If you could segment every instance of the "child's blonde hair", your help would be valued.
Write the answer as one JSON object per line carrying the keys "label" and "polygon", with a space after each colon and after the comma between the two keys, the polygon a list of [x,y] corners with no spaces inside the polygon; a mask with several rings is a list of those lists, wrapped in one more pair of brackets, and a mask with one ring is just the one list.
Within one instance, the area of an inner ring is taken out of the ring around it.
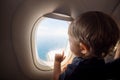
{"label": "child's blonde hair", "polygon": [[108,15],[102,12],[96,11],[89,11],[91,12],[87,12],[82,14],[76,19],[72,22],[69,28],[68,33],[71,36],[80,42],[84,43],[88,48],[90,53],[92,53],[96,55],[97,56],[102,56],[102,52],[103,53],[107,54],[110,48],[111,48],[116,45],[117,42],[119,38],[119,30],[118,26],[114,20]]}

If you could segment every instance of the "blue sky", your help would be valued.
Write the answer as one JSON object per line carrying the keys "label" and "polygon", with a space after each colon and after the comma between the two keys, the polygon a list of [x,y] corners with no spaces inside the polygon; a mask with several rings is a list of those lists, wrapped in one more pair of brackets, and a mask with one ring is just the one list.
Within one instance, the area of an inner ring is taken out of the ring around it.
{"label": "blue sky", "polygon": [[37,30],[38,34],[37,32],[37,37],[41,36],[50,35],[63,36],[67,36],[67,32],[69,23],[67,21],[59,20],[50,18],[46,18],[41,21],[40,22],[38,25],[39,27],[38,28],[38,32]]}
{"label": "blue sky", "polygon": [[[36,31],[37,50],[40,58],[44,59],[45,60],[44,58],[46,58],[46,56],[49,52],[50,53],[49,57],[53,57],[58,50],[59,53],[61,46],[67,47],[66,46],[66,45],[68,41],[68,27],[70,23],[66,21],[60,20],[49,18],[44,18],[44,19],[39,21],[37,31],[36,29],[37,33]],[[52,56],[51,53],[51,52],[54,52]]]}

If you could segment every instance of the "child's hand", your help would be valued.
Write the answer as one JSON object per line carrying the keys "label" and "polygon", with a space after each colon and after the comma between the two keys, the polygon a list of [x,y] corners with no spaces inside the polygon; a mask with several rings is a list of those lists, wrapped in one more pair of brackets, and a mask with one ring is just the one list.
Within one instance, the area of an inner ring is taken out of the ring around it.
{"label": "child's hand", "polygon": [[55,54],[55,61],[60,63],[65,59],[64,52],[63,50],[62,54]]}

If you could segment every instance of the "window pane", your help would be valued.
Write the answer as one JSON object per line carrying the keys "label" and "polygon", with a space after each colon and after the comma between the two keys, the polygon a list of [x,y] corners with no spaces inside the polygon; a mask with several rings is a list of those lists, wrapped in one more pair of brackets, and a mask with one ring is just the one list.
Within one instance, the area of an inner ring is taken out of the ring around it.
{"label": "window pane", "polygon": [[[36,31],[37,31],[36,34],[36,40],[37,52],[40,59],[46,61],[53,61],[54,59],[54,57],[55,53],[59,53],[67,47],[68,41],[68,35],[67,35],[69,23],[68,21],[58,20],[59,19],[45,18],[47,17],[43,18],[45,19],[39,20],[38,27]],[[65,55],[67,55],[66,53]]]}

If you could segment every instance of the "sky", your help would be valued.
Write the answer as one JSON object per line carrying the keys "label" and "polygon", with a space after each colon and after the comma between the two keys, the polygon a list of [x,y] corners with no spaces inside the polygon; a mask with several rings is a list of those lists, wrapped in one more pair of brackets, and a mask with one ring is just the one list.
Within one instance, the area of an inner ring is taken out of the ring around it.
{"label": "sky", "polygon": [[38,24],[36,25],[38,26],[36,32],[36,41],[37,51],[40,58],[40,59],[47,60],[52,60],[53,62],[53,58],[55,54],[55,52],[62,52],[60,51],[64,49],[62,48],[65,48],[68,42],[68,33],[67,35],[68,31],[68,28],[70,23],[67,21],[60,20],[56,19],[48,18],[44,18],[43,20],[39,20]]}

